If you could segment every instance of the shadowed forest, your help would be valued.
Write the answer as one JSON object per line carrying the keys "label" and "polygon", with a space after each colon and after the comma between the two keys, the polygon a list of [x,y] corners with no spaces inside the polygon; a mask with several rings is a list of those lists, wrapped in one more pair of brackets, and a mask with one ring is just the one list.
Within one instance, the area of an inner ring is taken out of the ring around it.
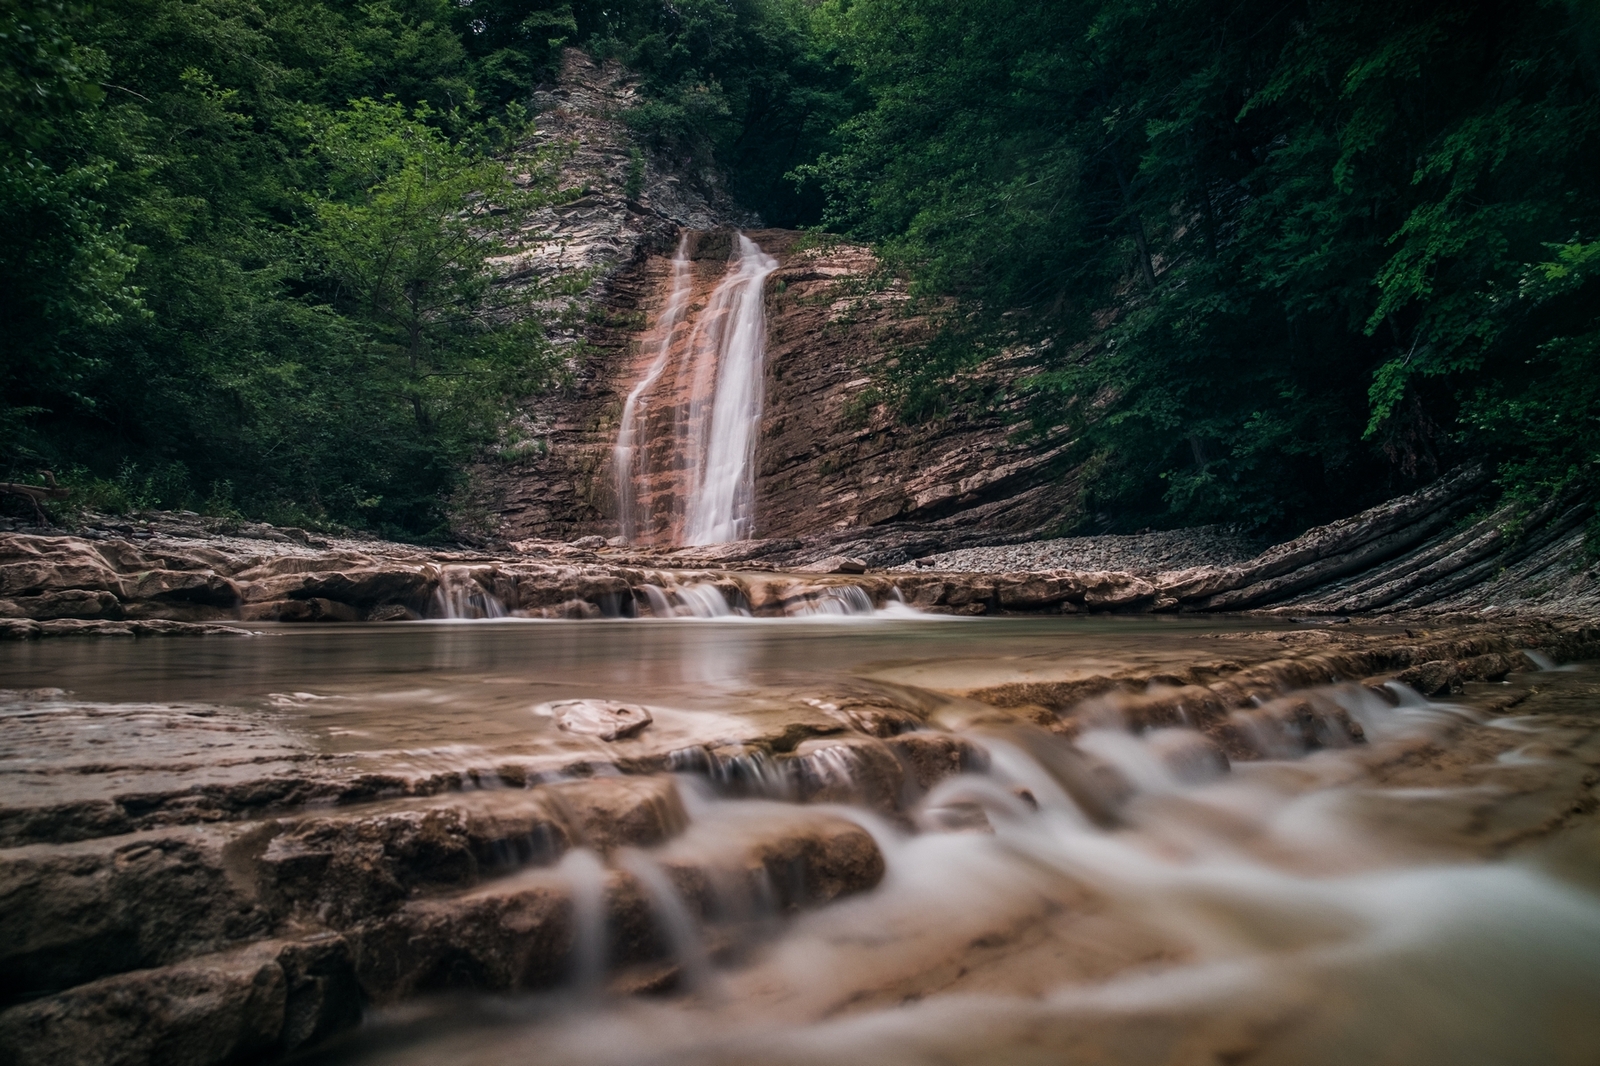
{"label": "shadowed forest", "polygon": [[490,264],[535,209],[583,194],[562,184],[558,149],[528,150],[534,94],[573,45],[637,71],[643,102],[626,115],[641,146],[723,172],[736,199],[767,222],[868,240],[940,328],[875,385],[905,421],[935,420],[994,351],[1029,345],[1041,370],[1022,384],[1036,432],[1072,438],[1083,473],[1082,528],[1122,530],[1221,522],[1282,536],[1408,490],[1469,459],[1486,460],[1513,501],[1595,493],[1600,458],[1600,8],[1583,0],[1459,3],[1406,0],[982,0],[577,0],[122,0],[112,3],[0,0],[0,345],[0,477],[38,484],[47,468],[85,505],[107,510],[161,506],[430,540],[445,536],[465,471],[498,434],[514,402],[562,385],[563,300],[590,283],[583,275],[499,285]]}

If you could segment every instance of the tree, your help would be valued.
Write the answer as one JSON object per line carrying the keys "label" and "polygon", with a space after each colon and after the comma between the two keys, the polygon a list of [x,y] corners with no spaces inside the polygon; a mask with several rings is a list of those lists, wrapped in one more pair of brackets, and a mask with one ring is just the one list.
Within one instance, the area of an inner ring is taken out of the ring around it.
{"label": "tree", "polygon": [[1573,359],[1592,327],[1588,283],[1535,298],[1525,283],[1554,244],[1583,244],[1600,228],[1600,111],[1592,4],[1320,0],[1292,4],[1193,0],[992,0],[830,0],[821,11],[872,96],[872,107],[844,124],[841,148],[800,172],[828,189],[828,222],[876,242],[927,293],[958,301],[937,341],[901,359],[900,396],[914,418],[954,370],[1005,344],[1034,345],[1048,369],[1031,383],[1039,428],[1072,430],[1087,468],[1085,510],[1122,526],[1237,520],[1282,532],[1350,512],[1492,447],[1508,485],[1525,483],[1546,430],[1483,420],[1535,384],[1524,370]]}

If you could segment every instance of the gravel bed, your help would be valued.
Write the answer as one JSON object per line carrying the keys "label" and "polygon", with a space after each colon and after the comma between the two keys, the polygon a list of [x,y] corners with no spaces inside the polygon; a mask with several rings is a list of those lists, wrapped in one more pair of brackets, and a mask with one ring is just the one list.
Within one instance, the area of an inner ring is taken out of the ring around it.
{"label": "gravel bed", "polygon": [[1018,572],[1048,570],[1115,571],[1150,573],[1208,565],[1226,566],[1241,563],[1259,554],[1265,544],[1221,525],[1151,533],[1063,538],[1004,546],[971,548],[934,554],[890,569],[900,571],[933,570],[953,572]]}

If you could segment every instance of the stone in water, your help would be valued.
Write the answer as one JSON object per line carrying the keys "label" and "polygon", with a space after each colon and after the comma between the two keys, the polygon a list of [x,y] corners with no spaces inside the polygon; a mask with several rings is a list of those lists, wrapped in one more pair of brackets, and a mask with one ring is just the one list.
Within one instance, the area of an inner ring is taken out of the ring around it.
{"label": "stone in water", "polygon": [[580,699],[544,703],[533,709],[536,714],[555,718],[559,728],[573,733],[597,736],[607,742],[636,735],[654,720],[648,709],[640,705],[601,700]]}

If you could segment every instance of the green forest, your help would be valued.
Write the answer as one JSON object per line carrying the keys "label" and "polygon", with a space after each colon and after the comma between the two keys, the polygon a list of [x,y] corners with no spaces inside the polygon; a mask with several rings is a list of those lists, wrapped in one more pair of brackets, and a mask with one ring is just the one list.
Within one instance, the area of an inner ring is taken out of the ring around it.
{"label": "green forest", "polygon": [[1282,534],[1353,512],[1470,459],[1487,462],[1502,492],[1524,503],[1600,489],[1600,3],[1584,0],[1457,3],[1415,0],[570,0],[0,0],[0,273],[0,477],[36,483],[47,468],[96,508],[170,507],[422,539],[444,538],[467,465],[494,441],[514,403],[559,385],[563,367],[548,337],[579,276],[512,290],[485,267],[531,210],[581,191],[561,187],[557,155],[524,153],[534,95],[569,46],[620,59],[641,75],[644,102],[627,117],[643,144],[722,168],[736,197],[775,226],[810,227],[871,242],[940,328],[880,385],[902,420],[939,418],[956,379],[1003,345],[1034,345],[1043,369],[1024,384],[1037,432],[1071,432],[1084,473],[1083,521],[1114,530],[1218,522]]}

